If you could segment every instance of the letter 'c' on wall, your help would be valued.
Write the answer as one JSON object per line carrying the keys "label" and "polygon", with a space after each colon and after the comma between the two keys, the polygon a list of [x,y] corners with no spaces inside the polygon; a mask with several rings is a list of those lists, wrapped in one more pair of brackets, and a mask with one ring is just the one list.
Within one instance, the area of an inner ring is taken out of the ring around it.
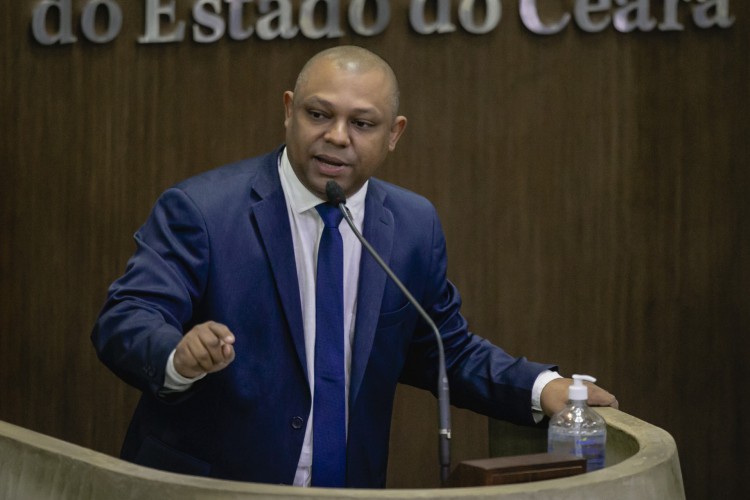
{"label": "letter 'c' on wall", "polygon": [[536,0],[520,0],[520,16],[525,27],[535,34],[545,35],[549,35],[558,33],[566,27],[570,21],[571,17],[570,13],[565,13],[557,23],[551,24],[545,24],[541,21]]}

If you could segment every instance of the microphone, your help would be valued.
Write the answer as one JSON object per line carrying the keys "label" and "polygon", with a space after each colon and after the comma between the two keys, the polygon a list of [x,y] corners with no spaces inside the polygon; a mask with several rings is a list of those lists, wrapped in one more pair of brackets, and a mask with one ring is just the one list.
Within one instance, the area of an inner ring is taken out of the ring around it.
{"label": "microphone", "polygon": [[326,185],[326,195],[329,203],[338,206],[351,229],[358,239],[389,277],[404,294],[409,301],[432,330],[435,336],[439,355],[439,368],[437,388],[437,392],[439,411],[439,456],[441,484],[446,485],[450,469],[450,442],[451,438],[449,384],[447,375],[443,343],[438,329],[434,322],[391,269],[383,260],[376,251],[362,235],[356,227],[346,206],[346,197],[341,187],[334,180],[329,180]]}

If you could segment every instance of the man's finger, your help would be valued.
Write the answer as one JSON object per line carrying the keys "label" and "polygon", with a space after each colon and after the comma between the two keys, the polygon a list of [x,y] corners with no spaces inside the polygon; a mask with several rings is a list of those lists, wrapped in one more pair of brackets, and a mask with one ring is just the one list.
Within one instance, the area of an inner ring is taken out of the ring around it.
{"label": "man's finger", "polygon": [[191,359],[192,359],[194,364],[204,372],[210,372],[214,364],[210,351],[200,342],[187,342],[185,346]]}
{"label": "man's finger", "polygon": [[236,339],[229,329],[229,328],[222,324],[214,322],[209,322],[198,327],[198,338],[209,356],[213,365],[225,363],[233,350],[231,346]]}
{"label": "man's finger", "polygon": [[204,325],[223,343],[228,344],[232,344],[235,342],[235,338],[230,329],[225,325],[220,323],[214,322],[209,322]]}
{"label": "man's finger", "polygon": [[223,357],[225,362],[229,362],[233,361],[234,357],[234,349],[232,345],[230,344],[223,344],[221,348]]}
{"label": "man's finger", "polygon": [[619,403],[614,395],[602,388],[593,384],[589,384],[589,399],[588,403],[592,406],[610,406],[615,408],[619,408]]}

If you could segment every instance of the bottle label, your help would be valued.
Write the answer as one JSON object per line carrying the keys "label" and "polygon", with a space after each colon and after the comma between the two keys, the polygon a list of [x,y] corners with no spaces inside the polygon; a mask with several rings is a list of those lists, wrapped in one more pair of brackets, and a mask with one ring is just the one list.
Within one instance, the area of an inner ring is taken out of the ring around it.
{"label": "bottle label", "polygon": [[580,449],[580,455],[576,454],[587,460],[587,472],[601,469],[604,467],[605,457],[605,440],[604,436],[592,436],[578,439],[577,442],[577,448]]}
{"label": "bottle label", "polygon": [[550,453],[566,454],[586,459],[587,463],[587,472],[589,472],[603,468],[605,463],[605,444],[606,438],[603,434],[593,436],[555,436],[550,439],[548,449]]}

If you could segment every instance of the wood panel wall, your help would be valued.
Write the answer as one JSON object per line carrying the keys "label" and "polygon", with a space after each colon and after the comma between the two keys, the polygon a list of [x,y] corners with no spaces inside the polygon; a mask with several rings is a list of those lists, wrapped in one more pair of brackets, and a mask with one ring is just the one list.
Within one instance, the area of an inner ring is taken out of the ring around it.
{"label": "wood panel wall", "polygon": [[[120,2],[126,19],[120,36],[112,43],[41,47],[29,35],[33,1],[6,2],[0,19],[0,294],[0,419],[116,455],[137,395],[98,363],[88,337],[109,283],[121,273],[133,248],[132,237],[161,191],[180,179],[222,163],[270,150],[283,140],[281,97],[308,56],[333,44],[355,43],[370,48],[390,60],[402,82],[402,110],[410,119],[406,134],[379,176],[429,196],[441,213],[449,244],[450,274],[461,290],[472,329],[514,353],[559,364],[564,373],[589,372],[617,394],[624,410],[668,430],[677,439],[688,498],[738,497],[748,470],[747,390],[750,323],[750,228],[748,118],[750,110],[750,2],[730,2],[736,25],[729,29],[698,30],[681,9],[685,32],[587,34],[572,26],[554,37],[531,35],[519,22],[517,2],[504,1],[501,25],[489,34],[416,35],[408,26],[408,1],[391,1],[392,19],[385,34],[370,38],[351,34],[335,40],[290,40],[138,45],[135,40],[143,28],[143,2]],[[390,487],[436,486],[436,405],[432,397],[406,387],[398,393],[391,444]],[[454,461],[487,456],[486,418],[454,409]],[[189,20],[189,1],[180,1],[180,17]],[[556,3],[569,10],[573,0]]]}

